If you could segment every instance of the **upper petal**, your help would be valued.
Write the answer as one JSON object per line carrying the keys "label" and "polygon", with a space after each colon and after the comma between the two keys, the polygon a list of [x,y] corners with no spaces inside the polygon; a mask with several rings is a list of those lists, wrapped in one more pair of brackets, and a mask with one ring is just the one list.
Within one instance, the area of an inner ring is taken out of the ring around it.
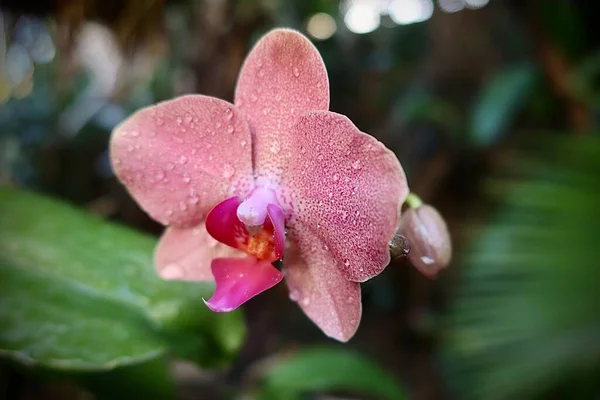
{"label": "upper petal", "polygon": [[250,188],[252,172],[251,137],[247,123],[234,106],[222,100],[200,95],[188,95],[140,110],[117,127],[112,134],[110,146],[111,161],[116,174],[143,209],[154,219],[166,225],[189,227],[198,224],[215,204],[233,194],[244,193]]}
{"label": "upper petal", "polygon": [[321,240],[306,228],[300,225],[296,225],[289,230],[290,245],[284,260],[285,266],[284,271],[285,279],[290,289],[290,298],[298,303],[308,317],[328,336],[343,342],[347,341],[354,335],[359,325],[362,311],[360,283],[348,281],[342,273],[340,268],[336,268],[337,261],[331,254]]}
{"label": "upper petal", "polygon": [[308,39],[298,32],[287,29],[275,29],[264,36],[254,47],[246,59],[239,76],[235,94],[235,104],[249,121],[254,133],[254,164],[256,172],[260,175],[267,176],[279,175],[284,169],[290,150],[290,142],[291,128],[299,115],[311,110],[327,110],[329,106],[329,87],[327,73],[322,59],[317,50]]}
{"label": "upper petal", "polygon": [[202,223],[192,228],[183,229],[172,227],[167,228],[160,239],[154,254],[155,265],[158,273],[163,279],[198,281],[213,281],[213,276],[210,268],[212,259],[219,257],[244,257],[245,253],[218,242],[207,233],[205,224]]}
{"label": "upper petal", "polygon": [[374,138],[358,130],[347,117],[330,112],[312,112],[301,117],[295,127],[292,151],[284,178],[284,195],[279,204],[287,204],[293,213],[288,225],[301,224],[319,237],[326,246],[347,279],[358,282],[368,280],[381,272],[390,261],[388,245],[397,229],[399,210],[409,192],[403,170],[394,154]]}

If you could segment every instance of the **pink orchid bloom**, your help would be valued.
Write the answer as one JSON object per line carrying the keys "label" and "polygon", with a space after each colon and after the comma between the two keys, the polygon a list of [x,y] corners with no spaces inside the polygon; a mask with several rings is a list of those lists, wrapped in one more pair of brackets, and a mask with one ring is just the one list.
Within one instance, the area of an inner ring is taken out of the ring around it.
{"label": "pink orchid bloom", "polygon": [[[151,217],[167,226],[155,252],[156,269],[162,278],[198,281],[215,279],[216,291],[206,303],[212,310],[222,312],[233,310],[254,296],[274,286],[285,277],[291,299],[297,302],[309,318],[329,336],[345,342],[357,331],[362,312],[360,283],[380,274],[390,260],[388,245],[398,226],[399,210],[408,193],[405,175],[395,155],[374,138],[358,130],[347,117],[329,111],[329,89],[327,73],[321,56],[309,40],[295,30],[277,29],[267,34],[256,44],[243,65],[236,88],[234,104],[207,96],[187,95],[140,110],[115,129],[111,139],[111,159],[116,174],[139,204]],[[271,264],[284,257],[283,274]]]}

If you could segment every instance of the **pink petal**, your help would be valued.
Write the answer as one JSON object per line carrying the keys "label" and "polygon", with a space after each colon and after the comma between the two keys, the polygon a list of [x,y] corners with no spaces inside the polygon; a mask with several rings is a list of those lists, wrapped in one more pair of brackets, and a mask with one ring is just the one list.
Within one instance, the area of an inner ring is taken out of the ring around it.
{"label": "pink petal", "polygon": [[362,311],[360,283],[348,281],[336,265],[337,260],[325,248],[320,238],[311,234],[306,227],[296,225],[290,232],[290,236],[295,238],[293,242],[289,247],[285,260],[285,266],[284,270],[286,281],[290,289],[290,298],[298,303],[305,313],[327,336],[343,342],[348,341],[355,333],[359,325]]}
{"label": "pink petal", "polygon": [[240,258],[219,258],[212,261],[211,267],[216,283],[216,289],[213,295],[209,300],[205,302],[212,311],[219,312],[228,312],[235,309],[253,297],[274,286],[282,280],[283,276],[279,271],[268,262],[260,261],[252,257]]}
{"label": "pink petal", "polygon": [[276,253],[276,247],[272,223],[267,223],[250,233],[245,224],[240,221],[237,214],[237,210],[242,201],[237,197],[232,197],[220,203],[210,211],[206,219],[206,226],[207,230],[212,237],[220,242],[232,247],[243,251],[247,254],[255,257],[259,259],[271,262],[276,260],[280,257]]}
{"label": "pink petal", "polygon": [[244,253],[218,242],[210,236],[206,230],[205,224],[201,223],[194,228],[182,229],[171,227],[167,228],[156,247],[154,257],[158,274],[164,279],[175,280],[204,281],[212,281],[213,277],[210,268],[211,260],[218,257],[244,257]]}
{"label": "pink petal", "polygon": [[[408,193],[407,182],[402,168],[394,154],[374,138],[358,130],[347,117],[331,112],[312,112],[301,117],[295,128],[292,149],[292,156],[289,160],[283,184],[288,188],[287,199],[293,211],[288,227],[299,223],[319,237],[347,279],[358,282],[363,282],[379,274],[390,261],[388,245],[397,229],[399,210]],[[311,252],[308,247],[302,251]]]}
{"label": "pink petal", "polygon": [[281,259],[283,255],[285,243],[285,217],[282,209],[277,205],[273,204],[269,204],[267,208],[268,215],[270,222],[274,229],[274,239],[276,256]]}
{"label": "pink petal", "polygon": [[252,180],[251,136],[247,123],[234,106],[224,101],[206,96],[192,95],[181,97],[140,110],[116,128],[112,134],[110,148],[112,164],[117,176],[125,185],[133,197],[150,216],[163,224],[184,227],[195,226],[203,220],[210,209],[220,201],[235,193],[246,193]]}
{"label": "pink petal", "polygon": [[244,223],[240,221],[237,215],[237,209],[241,203],[240,199],[236,195],[221,202],[212,209],[209,213],[206,220],[206,227],[211,236],[218,241],[234,248],[240,248],[248,239],[249,233]]}
{"label": "pink petal", "polygon": [[235,103],[238,108],[249,120],[254,132],[255,171],[262,176],[278,173],[285,167],[290,149],[291,128],[299,115],[311,110],[327,110],[329,106],[329,89],[327,73],[322,59],[317,50],[308,39],[298,32],[287,29],[275,29],[264,36],[254,47],[246,59],[239,76],[235,96]]}

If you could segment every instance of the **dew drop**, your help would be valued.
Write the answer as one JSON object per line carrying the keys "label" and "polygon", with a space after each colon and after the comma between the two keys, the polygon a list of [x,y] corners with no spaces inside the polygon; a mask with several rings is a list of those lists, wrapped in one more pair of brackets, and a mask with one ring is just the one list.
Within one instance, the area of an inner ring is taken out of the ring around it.
{"label": "dew drop", "polygon": [[176,166],[172,163],[168,163],[166,166],[167,170],[173,170],[175,167]]}
{"label": "dew drop", "polygon": [[360,160],[355,160],[352,164],[352,168],[356,170],[362,169],[361,168],[362,166]]}
{"label": "dew drop", "polygon": [[275,98],[275,99],[277,102],[281,101],[282,97],[280,94],[277,94]]}
{"label": "dew drop", "polygon": [[180,205],[180,209],[181,211],[185,211],[189,208],[188,207],[186,203],[182,201],[181,203],[180,201],[179,207]]}
{"label": "dew drop", "polygon": [[278,154],[280,150],[280,146],[279,142],[275,141],[273,141],[270,146],[270,151],[274,154]]}
{"label": "dew drop", "polygon": [[227,129],[227,133],[230,134],[232,134],[235,130],[236,129],[232,126],[234,125],[229,125]]}
{"label": "dew drop", "polygon": [[305,154],[306,152],[306,148],[305,147],[301,147],[300,150],[302,154]]}
{"label": "dew drop", "polygon": [[350,266],[350,261],[346,259],[344,262],[344,264],[346,267]]}
{"label": "dew drop", "polygon": [[235,168],[230,164],[225,164],[223,168],[223,177],[225,178],[229,178],[233,176],[235,172]]}
{"label": "dew drop", "polygon": [[192,116],[190,114],[186,114],[185,117],[185,122],[188,123],[192,122]]}
{"label": "dew drop", "polygon": [[188,174],[184,174],[183,176],[183,180],[185,183],[189,183],[191,182],[191,178]]}
{"label": "dew drop", "polygon": [[253,102],[257,102],[258,98],[256,95],[257,94],[252,94],[251,97],[251,101]]}
{"label": "dew drop", "polygon": [[176,123],[180,125],[181,125],[183,121],[181,117],[177,117],[176,119]]}
{"label": "dew drop", "polygon": [[134,148],[134,147],[133,145],[129,145],[127,149],[128,152],[133,152]]}
{"label": "dew drop", "polygon": [[199,198],[197,197],[190,197],[189,201],[188,201],[190,205],[195,205],[199,203]]}
{"label": "dew drop", "polygon": [[243,148],[244,147],[247,145],[247,141],[245,140],[241,140],[240,144]]}
{"label": "dew drop", "polygon": [[265,74],[263,69],[260,69],[258,72],[258,76],[260,77],[264,77],[264,73]]}
{"label": "dew drop", "polygon": [[290,300],[295,302],[298,301],[299,297],[299,292],[296,290],[292,290],[289,292],[289,296]]}
{"label": "dew drop", "polygon": [[295,77],[299,77],[300,73],[297,67],[294,67],[293,69],[293,73]]}
{"label": "dew drop", "polygon": [[271,112],[271,108],[267,107],[263,108],[263,111],[262,111],[265,116],[269,114]]}
{"label": "dew drop", "polygon": [[160,272],[161,276],[166,279],[179,279],[184,277],[184,273],[183,269],[180,265],[173,263],[165,266]]}
{"label": "dew drop", "polygon": [[156,119],[156,123],[159,127],[160,126],[164,125],[164,119],[159,117]]}
{"label": "dew drop", "polygon": [[304,297],[301,301],[302,305],[307,306],[310,304],[310,297]]}
{"label": "dew drop", "polygon": [[138,137],[140,136],[140,132],[139,131],[135,131],[135,130],[131,132],[131,135],[134,137]]}
{"label": "dew drop", "polygon": [[430,265],[434,263],[434,259],[430,257],[426,256],[422,256],[421,259],[422,262],[427,265]]}
{"label": "dew drop", "polygon": [[156,170],[155,177],[157,181],[159,181],[163,180],[165,176],[165,174],[162,170],[158,170],[157,172]]}
{"label": "dew drop", "polygon": [[118,158],[117,157],[114,161],[114,162],[116,165],[120,165],[121,164],[121,160]]}
{"label": "dew drop", "polygon": [[188,160],[186,156],[185,155],[181,155],[179,159],[179,163],[183,165],[184,164],[186,164]]}
{"label": "dew drop", "polygon": [[229,121],[230,120],[233,118],[233,113],[231,108],[226,108],[225,111],[226,117]]}
{"label": "dew drop", "polygon": [[347,299],[347,303],[350,304],[354,302],[354,298],[351,296],[350,295]]}

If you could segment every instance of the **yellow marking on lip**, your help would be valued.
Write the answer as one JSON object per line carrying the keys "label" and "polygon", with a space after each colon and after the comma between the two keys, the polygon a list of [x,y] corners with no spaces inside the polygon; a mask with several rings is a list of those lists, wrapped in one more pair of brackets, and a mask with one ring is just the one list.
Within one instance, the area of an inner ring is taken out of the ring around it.
{"label": "yellow marking on lip", "polygon": [[263,229],[262,230],[249,236],[249,237],[245,243],[241,243],[240,248],[248,254],[261,260],[270,261],[275,261],[277,258],[275,254],[275,245],[273,233],[271,230]]}

